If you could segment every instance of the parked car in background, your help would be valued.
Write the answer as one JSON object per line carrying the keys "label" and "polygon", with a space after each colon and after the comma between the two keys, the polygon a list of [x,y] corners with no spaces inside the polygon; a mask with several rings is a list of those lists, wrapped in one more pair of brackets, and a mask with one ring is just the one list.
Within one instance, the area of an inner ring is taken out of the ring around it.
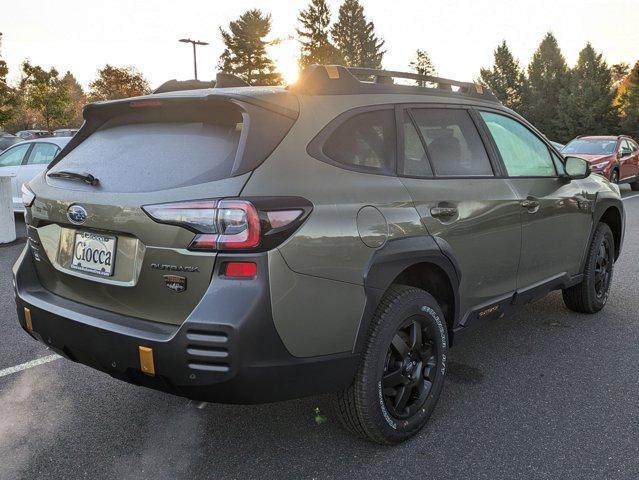
{"label": "parked car in background", "polygon": [[73,137],[78,131],[78,129],[58,129],[53,132],[53,136],[56,137]]}
{"label": "parked car in background", "polygon": [[639,146],[635,140],[630,137],[621,135],[622,136],[580,136],[568,143],[561,151],[564,155],[577,156],[586,159],[590,164],[591,170],[604,176],[614,183],[629,183],[633,190],[639,190]]}
{"label": "parked car in background", "polygon": [[52,132],[45,130],[24,130],[16,133],[16,137],[17,136],[24,140],[32,140],[32,139],[48,137],[52,136]]}
{"label": "parked car in background", "polygon": [[22,141],[9,148],[0,154],[0,175],[15,175],[12,181],[12,194],[13,208],[15,212],[22,212],[24,208],[21,199],[21,188],[23,184],[28,182],[39,173],[45,170],[47,166],[70,140],[70,137],[50,138]]}
{"label": "parked car in background", "polygon": [[19,137],[8,133],[0,133],[0,152],[4,151],[11,146],[24,140]]}
{"label": "parked car in background", "polygon": [[550,141],[551,145],[557,149],[557,150],[561,151],[565,145],[554,141]]}

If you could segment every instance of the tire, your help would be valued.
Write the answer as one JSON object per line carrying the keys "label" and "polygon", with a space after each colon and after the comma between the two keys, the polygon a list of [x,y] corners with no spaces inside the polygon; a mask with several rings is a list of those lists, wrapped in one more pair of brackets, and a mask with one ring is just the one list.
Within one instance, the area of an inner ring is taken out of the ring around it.
{"label": "tire", "polygon": [[619,182],[619,172],[616,168],[612,170],[610,176],[610,182],[614,184],[618,184]]}
{"label": "tire", "polygon": [[639,180],[634,181],[636,182],[630,183],[631,190],[634,191],[639,191]]}
{"label": "tire", "polygon": [[445,318],[436,300],[427,292],[413,287],[394,285],[385,294],[372,320],[355,379],[349,388],[333,396],[334,407],[338,416],[345,427],[360,437],[382,444],[395,444],[410,438],[423,428],[435,407],[441,393],[447,366],[448,346],[448,334]]}
{"label": "tire", "polygon": [[596,228],[588,250],[584,272],[583,282],[562,291],[564,303],[571,310],[581,313],[596,313],[604,307],[608,299],[614,268],[615,249],[614,238],[609,226],[603,223],[599,223]]}

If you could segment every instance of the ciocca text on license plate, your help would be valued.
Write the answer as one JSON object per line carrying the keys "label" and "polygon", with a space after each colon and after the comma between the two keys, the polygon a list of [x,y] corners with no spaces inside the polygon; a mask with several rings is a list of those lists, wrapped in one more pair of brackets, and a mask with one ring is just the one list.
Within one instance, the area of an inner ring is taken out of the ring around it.
{"label": "ciocca text on license plate", "polygon": [[74,269],[103,276],[112,276],[115,262],[115,257],[116,237],[93,232],[81,231],[75,234],[75,239],[72,260],[70,267]]}

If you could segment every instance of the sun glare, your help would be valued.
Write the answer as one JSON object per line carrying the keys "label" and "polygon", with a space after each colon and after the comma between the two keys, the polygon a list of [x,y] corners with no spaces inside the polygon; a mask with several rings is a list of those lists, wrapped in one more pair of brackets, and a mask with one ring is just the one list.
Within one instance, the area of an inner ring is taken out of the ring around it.
{"label": "sun glare", "polygon": [[271,46],[269,53],[275,64],[277,71],[281,74],[285,84],[291,84],[297,81],[299,74],[298,57],[299,47],[296,41],[292,38],[288,38],[280,41],[276,44]]}

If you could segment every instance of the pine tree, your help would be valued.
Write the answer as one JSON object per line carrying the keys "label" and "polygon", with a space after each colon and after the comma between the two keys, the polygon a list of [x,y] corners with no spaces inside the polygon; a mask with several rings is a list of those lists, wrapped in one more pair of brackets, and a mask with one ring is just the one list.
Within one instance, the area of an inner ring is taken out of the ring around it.
{"label": "pine tree", "polygon": [[[16,90],[9,86],[7,83],[8,68],[5,61],[0,56],[0,129],[6,126],[16,115],[16,110],[18,106],[18,99]],[[0,40],[1,42],[2,33],[0,33]]]}
{"label": "pine tree", "polygon": [[330,28],[330,11],[325,0],[312,0],[306,10],[302,10],[299,14],[298,19],[301,27],[297,29],[297,33],[300,39],[301,49],[299,64],[302,69],[313,64],[340,64],[344,62],[338,50],[331,42],[329,38]]}
{"label": "pine tree", "polygon": [[607,64],[603,59],[602,54],[596,52],[589,42],[580,53],[576,66],[571,70],[566,88],[562,92],[559,99],[559,108],[557,114],[556,138],[566,142],[580,134],[608,134],[617,129],[618,110],[614,105],[615,92],[611,72]]}
{"label": "pine tree", "polygon": [[[410,67],[419,75],[432,76],[436,76],[436,70],[429,56],[425,50],[417,49],[415,60],[410,63]],[[421,80],[417,80],[416,84],[421,87],[427,86],[428,82]]]}
{"label": "pine tree", "polygon": [[362,5],[356,0],[345,0],[339,10],[338,20],[331,29],[332,38],[348,66],[353,66],[378,69],[382,68],[382,60],[385,53],[383,49],[384,41],[379,39],[375,33],[374,24],[366,19]]}
{"label": "pine tree", "polygon": [[528,80],[529,88],[526,92],[527,118],[543,133],[551,139],[555,138],[555,130],[558,126],[557,117],[559,106],[559,98],[567,83],[568,70],[565,59],[560,50],[556,39],[552,33],[547,33],[534,54],[528,69]]}
{"label": "pine tree", "polygon": [[281,75],[275,71],[274,63],[267,55],[266,48],[268,44],[265,38],[270,32],[271,26],[271,14],[264,15],[260,9],[247,10],[237,20],[229,22],[229,31],[219,28],[226,48],[219,59],[219,67],[222,72],[236,75],[251,85],[278,85],[282,83]]}
{"label": "pine tree", "polygon": [[62,79],[62,83],[67,91],[69,98],[69,102],[68,107],[70,122],[69,126],[76,127],[80,126],[83,123],[82,110],[84,106],[87,102],[87,98],[81,86],[71,72],[68,70]]}
{"label": "pine tree", "polygon": [[628,77],[627,87],[621,98],[621,107],[623,112],[622,116],[621,127],[622,132],[634,136],[635,138],[639,137],[639,60],[631,71]]}
{"label": "pine tree", "polygon": [[523,114],[524,106],[523,102],[527,85],[525,75],[518,62],[512,54],[505,40],[494,50],[494,64],[491,70],[483,68],[480,71],[480,83],[489,88],[495,95],[505,106]]}
{"label": "pine tree", "polygon": [[621,63],[613,64],[610,68],[611,74],[613,83],[616,88],[630,72],[630,65],[625,62],[619,62]]}

